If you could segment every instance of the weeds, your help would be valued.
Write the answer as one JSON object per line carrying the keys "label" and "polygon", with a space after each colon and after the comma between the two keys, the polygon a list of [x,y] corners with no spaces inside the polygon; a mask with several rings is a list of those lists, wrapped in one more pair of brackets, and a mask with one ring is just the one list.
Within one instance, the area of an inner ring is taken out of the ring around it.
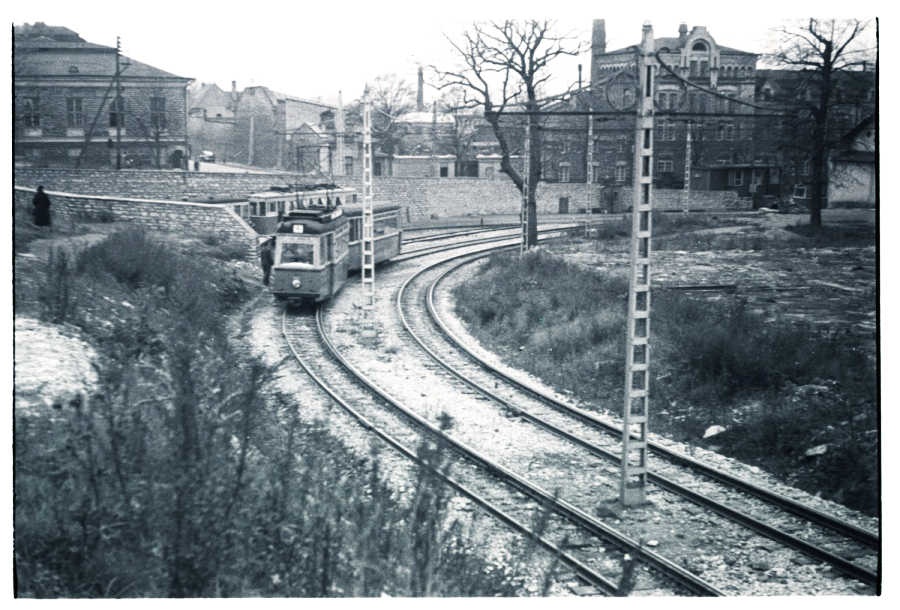
{"label": "weeds", "polygon": [[[137,231],[118,233],[84,251],[76,262],[54,252],[41,295],[47,318],[75,322],[102,350],[99,393],[57,406],[46,415],[15,414],[15,593],[21,597],[128,597],[462,595],[515,595],[521,582],[515,573],[494,570],[478,556],[479,540],[459,522],[447,523],[452,494],[431,469],[420,470],[411,498],[396,497],[383,474],[378,454],[362,460],[317,423],[303,423],[297,398],[267,397],[262,391],[266,371],[234,353],[224,330],[228,313],[249,296],[242,283],[209,259],[183,256]],[[445,459],[439,445],[421,449],[433,468],[444,469]]]}
{"label": "weeds", "polygon": [[73,270],[67,253],[60,249],[51,249],[43,279],[39,284],[38,299],[41,306],[41,314],[42,318],[54,323],[63,323],[71,319],[76,304],[73,292]]}
{"label": "weeds", "polygon": [[[872,447],[875,422],[875,367],[859,338],[842,331],[822,335],[804,325],[766,321],[754,314],[740,298],[713,302],[674,292],[658,291],[654,294],[652,343],[653,361],[650,389],[655,431],[702,445],[704,429],[713,424],[725,424],[730,430],[715,437],[716,448],[784,475],[807,469],[809,473],[794,482],[804,487],[823,490],[857,508],[873,512],[877,506],[877,463],[873,452],[859,449],[859,445]],[[575,266],[539,250],[523,257],[496,255],[483,266],[480,276],[455,288],[457,311],[483,343],[499,345],[511,361],[561,389],[577,389],[579,398],[608,401],[617,406],[624,372],[626,282]],[[803,453],[807,448],[826,441],[816,435],[823,432],[834,450],[811,460]],[[811,395],[805,388],[827,387],[823,396]],[[857,425],[835,429],[835,422],[855,421]],[[741,409],[751,403],[759,408]],[[822,473],[834,473],[829,480]]]}

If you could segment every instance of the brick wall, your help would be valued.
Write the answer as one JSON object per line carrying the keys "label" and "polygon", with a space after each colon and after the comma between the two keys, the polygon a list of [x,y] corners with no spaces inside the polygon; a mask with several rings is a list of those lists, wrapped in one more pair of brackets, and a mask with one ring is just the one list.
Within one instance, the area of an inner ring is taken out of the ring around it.
{"label": "brick wall", "polygon": [[[149,230],[176,233],[197,237],[212,234],[223,237],[232,242],[246,244],[248,259],[254,255],[258,234],[226,204],[204,204],[175,201],[153,200],[119,197],[81,195],[45,189],[51,200],[51,211],[54,216],[73,220],[130,222]],[[30,208],[35,189],[14,187],[15,205]]]}

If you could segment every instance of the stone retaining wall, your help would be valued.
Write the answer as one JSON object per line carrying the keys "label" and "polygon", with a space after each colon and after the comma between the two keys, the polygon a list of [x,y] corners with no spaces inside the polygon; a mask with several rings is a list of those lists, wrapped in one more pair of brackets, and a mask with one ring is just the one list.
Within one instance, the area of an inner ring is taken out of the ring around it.
{"label": "stone retaining wall", "polygon": [[[373,184],[376,201],[390,202],[403,207],[405,222],[419,222],[432,218],[497,214],[518,214],[521,204],[521,196],[510,180],[469,178],[417,178],[376,177]],[[581,183],[539,183],[537,191],[537,211],[541,215],[561,213],[560,198],[568,198],[567,213],[580,213],[588,208],[589,194],[588,185]],[[751,203],[738,197],[737,193],[730,191],[693,191],[690,196],[689,210],[750,209]],[[682,210],[682,190],[654,189],[654,208],[666,210]],[[620,212],[631,207],[631,187],[617,187],[616,203],[609,209],[609,204],[596,203],[600,198],[600,188],[594,187],[595,208],[607,206],[607,211]]]}
{"label": "stone retaining wall", "polygon": [[[290,174],[211,173],[167,170],[93,170],[15,168],[15,185],[32,188],[42,183],[46,190],[64,193],[81,193],[84,198],[105,197],[176,202],[180,201],[245,200],[250,194],[267,189],[271,186],[309,181],[308,177]],[[520,207],[520,194],[506,176],[493,179],[471,178],[374,177],[375,201],[401,205],[405,222],[421,222],[434,218],[499,214],[518,214]],[[581,183],[540,183],[537,190],[538,214],[555,214],[561,211],[560,200],[566,197],[568,213],[579,213],[588,207],[589,196],[588,185]],[[729,191],[693,191],[691,195],[689,209],[750,209],[751,204]],[[616,187],[617,195],[613,203],[600,193],[601,189],[595,185],[594,207],[620,213],[631,205],[631,187]],[[653,206],[658,209],[682,209],[681,190],[655,189]],[[359,184],[352,180],[343,182],[344,186],[359,188]]]}
{"label": "stone retaining wall", "polygon": [[[92,196],[45,190],[51,200],[51,211],[54,216],[75,221],[100,222],[130,222],[151,231],[171,232],[196,237],[212,234],[219,236],[230,242],[247,245],[247,258],[254,256],[257,243],[257,233],[228,204],[208,204],[120,197]],[[17,208],[30,209],[35,189],[14,186],[14,200]]]}
{"label": "stone retaining wall", "polygon": [[271,174],[198,172],[175,170],[91,170],[35,168],[15,168],[14,183],[18,186],[34,188],[41,184],[48,190],[91,195],[164,200],[208,201],[214,199],[245,199],[252,193],[263,191],[274,185],[283,186],[293,183],[309,182],[310,178],[288,173]]}

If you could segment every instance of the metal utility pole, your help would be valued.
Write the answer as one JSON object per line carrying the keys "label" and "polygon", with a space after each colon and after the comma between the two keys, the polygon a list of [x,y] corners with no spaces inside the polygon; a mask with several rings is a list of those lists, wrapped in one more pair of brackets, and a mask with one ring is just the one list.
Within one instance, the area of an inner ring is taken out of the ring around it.
{"label": "metal utility pole", "polygon": [[647,469],[649,354],[650,309],[650,251],[652,196],[654,77],[654,54],[655,46],[651,24],[644,24],[643,37],[637,60],[640,92],[636,115],[631,245],[624,400],[620,492],[620,502],[626,507],[646,502]]}
{"label": "metal utility pole", "polygon": [[682,208],[684,213],[689,213],[689,203],[691,187],[691,170],[692,122],[688,121],[686,125],[685,167],[684,174],[684,185],[682,195]]}
{"label": "metal utility pole", "polygon": [[116,169],[120,171],[122,163],[121,142],[121,124],[124,119],[124,103],[122,97],[120,59],[121,52],[120,47],[120,39],[117,35],[116,45],[115,68],[115,76],[116,96],[115,100],[116,116]]}
{"label": "metal utility pole", "polygon": [[531,144],[531,113],[526,115],[526,124],[524,150],[523,180],[521,217],[522,227],[522,237],[520,253],[524,254],[528,248],[528,207],[529,194],[533,185],[530,184]]}
{"label": "metal utility pole", "polygon": [[363,306],[365,318],[364,331],[374,332],[374,240],[372,150],[371,121],[372,105],[367,90],[363,98],[363,202],[362,210],[361,263],[361,274],[363,293]]}

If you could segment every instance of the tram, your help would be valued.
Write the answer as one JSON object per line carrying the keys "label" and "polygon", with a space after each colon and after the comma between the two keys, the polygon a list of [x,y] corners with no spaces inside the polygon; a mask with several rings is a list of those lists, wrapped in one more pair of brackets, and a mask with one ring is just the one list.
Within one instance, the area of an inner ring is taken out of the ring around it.
{"label": "tram", "polygon": [[[354,189],[328,188],[302,191],[272,190],[250,196],[246,212],[248,219],[259,233],[270,236],[262,246],[273,248],[273,263],[270,280],[270,291],[279,299],[294,303],[321,303],[335,296],[348,281],[348,275],[362,268],[362,206],[343,203],[356,201]],[[402,242],[402,233],[400,207],[393,205],[376,205],[373,209],[374,263],[379,265],[399,254]]]}

